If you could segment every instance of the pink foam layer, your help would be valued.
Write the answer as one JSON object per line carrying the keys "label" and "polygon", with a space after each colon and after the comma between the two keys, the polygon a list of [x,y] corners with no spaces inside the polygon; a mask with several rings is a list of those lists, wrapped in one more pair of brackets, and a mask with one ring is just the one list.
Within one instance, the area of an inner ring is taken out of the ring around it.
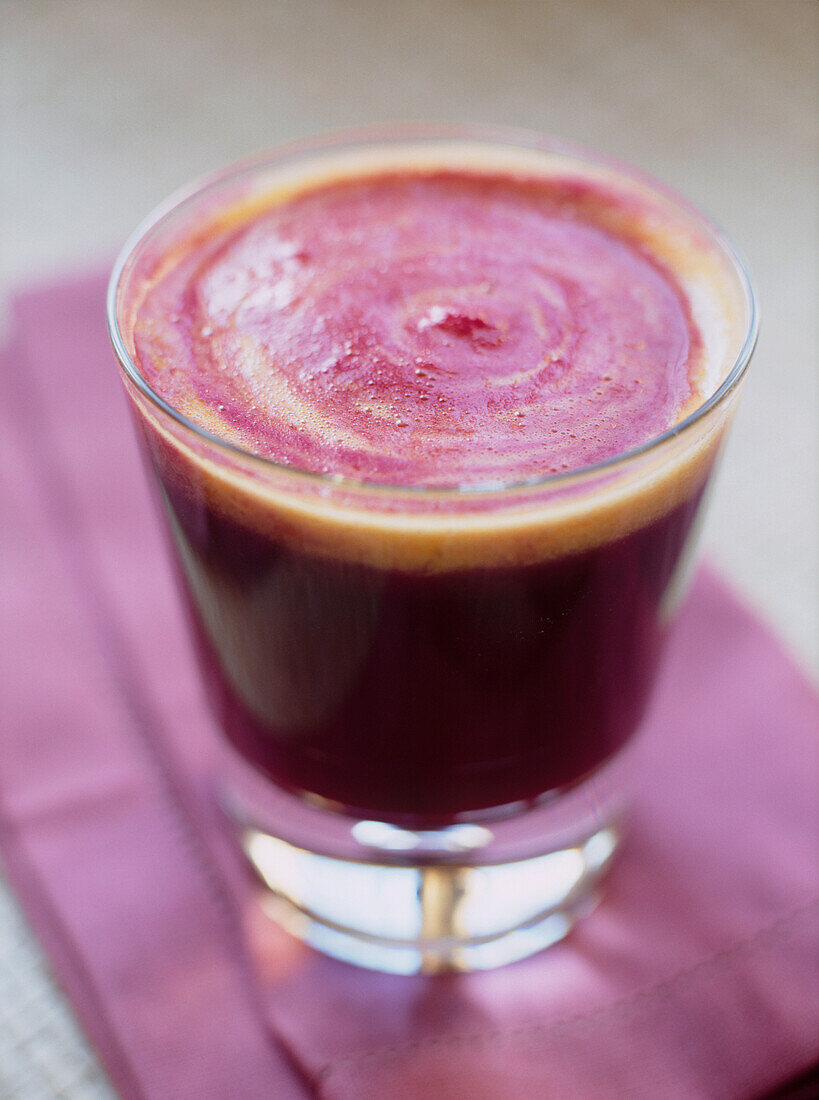
{"label": "pink foam layer", "polygon": [[666,431],[701,397],[702,342],[681,283],[653,249],[638,198],[580,178],[525,178],[512,173],[408,169],[328,182],[238,218],[229,212],[204,235],[186,237],[149,285],[136,288],[133,342],[138,367],[147,381],[167,402],[218,435],[256,453],[302,469],[395,485],[453,485],[516,481],[581,467],[624,452]]}

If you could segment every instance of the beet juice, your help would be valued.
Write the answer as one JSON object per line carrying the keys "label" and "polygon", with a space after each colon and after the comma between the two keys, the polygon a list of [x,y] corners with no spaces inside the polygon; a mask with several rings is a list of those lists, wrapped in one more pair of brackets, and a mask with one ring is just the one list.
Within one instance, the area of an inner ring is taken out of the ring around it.
{"label": "beet juice", "polygon": [[239,182],[167,219],[121,278],[117,305],[142,438],[158,475],[212,704],[228,739],[249,763],[280,786],[354,814],[418,828],[501,814],[573,786],[614,755],[639,726],[662,647],[692,527],[729,411],[697,430],[674,431],[717,390],[736,359],[744,317],[737,284],[720,249],[686,208],[641,180],[564,156],[458,155],[441,147],[434,156],[392,152],[293,168],[251,188]]}

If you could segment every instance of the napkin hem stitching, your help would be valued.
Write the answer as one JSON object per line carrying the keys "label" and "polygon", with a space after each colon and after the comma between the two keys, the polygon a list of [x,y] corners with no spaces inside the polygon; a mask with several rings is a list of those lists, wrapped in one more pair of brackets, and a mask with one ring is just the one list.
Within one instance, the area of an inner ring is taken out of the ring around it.
{"label": "napkin hem stitching", "polygon": [[[39,479],[47,522],[53,532],[79,535],[61,540],[62,556],[72,584],[84,599],[85,620],[110,671],[115,690],[120,694],[128,719],[130,734],[143,749],[149,770],[153,773],[175,826],[176,840],[184,857],[200,876],[205,893],[211,898],[252,1017],[256,1019],[261,1033],[268,1035],[259,987],[250,961],[247,957],[233,898],[209,846],[197,796],[181,776],[168,738],[162,735],[164,721],[152,699],[141,689],[139,677],[135,672],[136,654],[118,620],[115,601],[92,564],[94,543],[88,534],[87,517],[79,502],[75,483],[58,466],[60,448],[54,437],[52,420],[42,399],[41,387],[30,366],[25,341],[18,337],[5,346],[19,346],[21,358],[30,369],[16,372],[17,387],[8,387],[9,405],[16,405],[18,417],[32,429],[25,439],[49,440],[50,447],[28,447],[29,457]],[[133,1074],[135,1069],[127,1055],[126,1063]],[[87,553],[76,551],[81,541]],[[276,1036],[278,1048],[285,1050],[284,1044]],[[37,889],[38,897],[45,897],[45,891]]]}
{"label": "napkin hem stitching", "polygon": [[[70,1011],[79,1021],[109,1080],[121,1087],[127,1082],[130,1096],[137,1100],[144,1095],[130,1058],[125,1049],[95,980],[68,927],[46,891],[41,887],[38,875],[33,871],[31,858],[24,855],[23,829],[9,815],[4,804],[0,799],[0,834],[3,838],[1,864],[19,906],[39,933],[37,938],[50,972],[56,978]],[[99,1042],[101,1031],[107,1035],[107,1043]],[[68,976],[65,964],[74,975],[74,982]],[[25,883],[27,879],[36,883],[32,886]],[[61,966],[53,965],[59,959]]]}
{"label": "napkin hem stitching", "polygon": [[428,1048],[446,1047],[464,1044],[482,1044],[490,1040],[519,1038],[527,1035],[565,1030],[579,1024],[589,1024],[634,1007],[641,1002],[660,995],[666,997],[693,978],[723,966],[736,956],[765,942],[781,939],[788,926],[819,907],[819,897],[816,897],[751,935],[664,979],[646,986],[612,1003],[590,1011],[561,1017],[546,1023],[531,1024],[512,1028],[447,1036],[430,1036],[407,1043],[390,1045],[331,1060],[318,1072],[318,1080],[325,1081],[341,1067],[358,1065],[367,1061],[401,1055]]}

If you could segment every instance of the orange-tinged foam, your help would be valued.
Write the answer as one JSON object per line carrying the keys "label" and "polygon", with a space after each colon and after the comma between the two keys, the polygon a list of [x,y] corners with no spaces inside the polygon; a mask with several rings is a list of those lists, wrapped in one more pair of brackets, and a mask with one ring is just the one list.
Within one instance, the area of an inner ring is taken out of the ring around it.
{"label": "orange-tinged foam", "polygon": [[[547,155],[486,170],[446,157],[419,167],[417,157],[402,162],[393,160],[334,172],[306,171],[304,181],[217,207],[162,254],[149,276],[119,298],[126,339],[147,383],[186,417],[229,442],[285,466],[380,485],[475,488],[531,480],[605,460],[645,443],[685,417],[717,387],[739,352],[744,304],[738,280],[720,247],[694,215],[639,181]],[[394,493],[382,488],[346,491],[328,477],[305,478],[260,460],[229,461],[153,412],[140,398],[146,416],[187,480],[199,482],[211,504],[243,521],[319,553],[386,565],[429,570],[540,559],[607,541],[657,517],[695,491],[707,475],[728,409],[625,467],[594,478],[525,491]]]}

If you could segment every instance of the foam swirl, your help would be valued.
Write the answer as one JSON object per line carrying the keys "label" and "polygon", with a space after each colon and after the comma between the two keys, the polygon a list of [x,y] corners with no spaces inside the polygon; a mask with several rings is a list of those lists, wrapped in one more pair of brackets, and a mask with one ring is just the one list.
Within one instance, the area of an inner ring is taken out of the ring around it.
{"label": "foam swirl", "polygon": [[630,449],[665,431],[697,399],[701,370],[701,340],[679,281],[648,247],[639,209],[599,184],[568,179],[527,179],[508,174],[407,170],[328,182],[186,243],[143,295],[134,321],[134,345],[140,372],[159,394],[193,420],[246,449],[302,469],[387,484],[440,486],[508,483],[589,465]]}

